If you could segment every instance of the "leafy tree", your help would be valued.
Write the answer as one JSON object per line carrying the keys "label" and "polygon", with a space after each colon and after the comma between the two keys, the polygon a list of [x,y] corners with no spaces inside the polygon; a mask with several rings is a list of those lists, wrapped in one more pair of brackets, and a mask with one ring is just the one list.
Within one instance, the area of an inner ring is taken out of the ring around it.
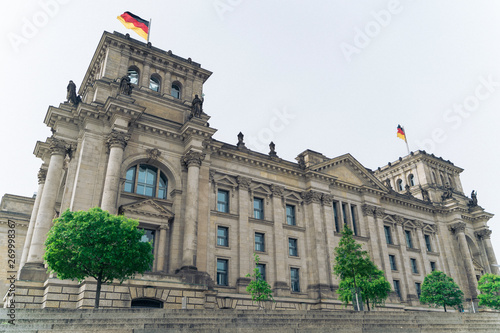
{"label": "leafy tree", "polygon": [[249,284],[245,290],[251,295],[253,303],[256,300],[261,310],[263,307],[263,302],[270,300],[274,302],[272,295],[272,290],[269,284],[263,278],[257,265],[258,265],[260,261],[260,257],[254,253],[255,268],[252,275],[248,274],[247,273],[246,277],[252,277],[253,279]]}
{"label": "leafy tree", "polygon": [[370,302],[374,306],[384,303],[391,289],[389,282],[385,279],[384,275],[369,258],[367,251],[361,250],[361,245],[354,240],[352,231],[346,226],[342,232],[342,237],[339,243],[339,246],[335,248],[335,261],[333,271],[341,280],[337,293],[339,294],[341,300],[346,304],[352,301],[356,294],[364,299],[370,310]]}
{"label": "leafy tree", "polygon": [[95,308],[99,307],[100,292],[102,283],[109,283],[116,279],[122,282],[138,273],[142,274],[151,267],[153,262],[152,245],[146,242],[140,242],[144,232],[138,229],[138,221],[121,216],[112,215],[97,207],[86,211],[71,212],[68,208],[59,218],[54,220],[54,224],[49,233],[45,243],[46,247],[44,258],[50,271],[54,271],[59,279],[69,279],[81,281],[87,277],[93,277],[97,282]]}
{"label": "leafy tree", "polygon": [[481,306],[483,305],[495,309],[500,310],[500,276],[493,274],[485,274],[479,279],[478,287],[481,292],[478,296],[479,300],[479,305]]}
{"label": "leafy tree", "polygon": [[463,293],[451,277],[449,277],[444,273],[440,271],[434,271],[425,277],[421,290],[420,303],[433,305],[436,307],[443,306],[446,313],[446,306],[461,307],[463,300]]}

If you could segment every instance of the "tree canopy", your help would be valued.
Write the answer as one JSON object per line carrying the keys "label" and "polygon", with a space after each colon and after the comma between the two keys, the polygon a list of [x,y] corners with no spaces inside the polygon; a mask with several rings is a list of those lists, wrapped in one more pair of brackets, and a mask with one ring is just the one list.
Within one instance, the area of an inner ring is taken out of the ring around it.
{"label": "tree canopy", "polygon": [[342,237],[338,245],[335,249],[335,259],[333,271],[341,280],[337,293],[339,294],[341,300],[346,304],[352,301],[357,292],[366,303],[370,310],[370,303],[374,306],[383,304],[387,298],[391,290],[390,284],[386,279],[383,272],[377,268],[377,267],[370,259],[367,251],[363,251],[361,245],[356,242],[353,237],[353,232],[346,226],[342,232]]}
{"label": "tree canopy", "polygon": [[46,247],[44,258],[50,271],[54,271],[59,279],[76,279],[81,281],[87,277],[93,277],[97,282],[97,287],[95,307],[98,309],[101,284],[112,282],[115,278],[121,282],[132,277],[137,273],[143,273],[151,268],[153,260],[152,245],[148,242],[140,242],[144,232],[138,229],[138,221],[121,216],[112,215],[96,207],[86,211],[72,212],[68,210],[62,213],[60,217],[54,220],[54,224],[49,233],[45,243]]}
{"label": "tree canopy", "polygon": [[478,288],[481,292],[478,296],[480,306],[486,306],[495,309],[500,310],[500,276],[493,274],[484,274],[480,279],[478,284]]}
{"label": "tree canopy", "polygon": [[254,253],[254,257],[255,267],[252,275],[248,274],[247,273],[246,277],[252,277],[253,279],[249,284],[245,290],[251,295],[253,302],[257,302],[260,308],[262,308],[262,303],[269,300],[274,301],[272,294],[272,290],[270,285],[267,282],[262,276],[260,271],[258,267],[260,261],[260,257]]}
{"label": "tree canopy", "polygon": [[463,293],[451,277],[449,277],[444,273],[440,271],[433,271],[432,273],[426,276],[422,285],[421,290],[420,302],[424,304],[429,304],[438,307],[443,306],[446,313],[446,306],[461,307],[463,300]]}

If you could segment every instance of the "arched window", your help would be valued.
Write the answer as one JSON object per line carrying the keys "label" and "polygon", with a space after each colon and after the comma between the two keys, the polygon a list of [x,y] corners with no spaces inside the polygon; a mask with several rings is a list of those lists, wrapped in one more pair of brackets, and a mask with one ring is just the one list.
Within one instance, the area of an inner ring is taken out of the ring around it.
{"label": "arched window", "polygon": [[160,79],[158,76],[154,75],[153,74],[150,78],[149,87],[151,90],[158,92],[160,91]]}
{"label": "arched window", "polygon": [[414,175],[412,174],[411,173],[408,177],[408,182],[410,186],[414,186],[415,184],[414,179]]}
{"label": "arched window", "polygon": [[446,183],[444,179],[443,175],[440,175],[441,185],[444,186],[446,185]]}
{"label": "arched window", "polygon": [[124,190],[126,192],[152,197],[156,197],[162,199],[166,199],[168,183],[167,178],[164,173],[153,166],[143,164],[139,164],[128,169],[126,173],[126,178]]}
{"label": "arched window", "polygon": [[433,170],[431,174],[432,180],[432,182],[435,184],[437,184],[437,181],[436,176],[434,171]]}
{"label": "arched window", "polygon": [[453,187],[454,187],[454,184],[452,180],[451,176],[448,176],[448,181],[450,186]]}
{"label": "arched window", "polygon": [[397,186],[399,191],[403,191],[403,183],[401,179],[398,179],[397,182]]}
{"label": "arched window", "polygon": [[181,97],[181,87],[180,83],[176,82],[174,82],[171,87],[171,96],[177,99],[180,99]]}
{"label": "arched window", "polygon": [[128,76],[130,79],[130,83],[135,84],[137,85],[139,80],[139,73],[137,69],[138,68],[132,67],[131,66],[128,70]]}

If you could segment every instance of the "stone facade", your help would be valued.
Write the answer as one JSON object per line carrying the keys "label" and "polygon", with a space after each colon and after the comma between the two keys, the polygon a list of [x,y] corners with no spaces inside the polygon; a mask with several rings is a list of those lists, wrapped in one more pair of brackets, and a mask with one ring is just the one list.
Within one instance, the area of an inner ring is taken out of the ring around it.
{"label": "stone facade", "polygon": [[[497,270],[487,222],[492,216],[464,195],[458,175],[464,170],[421,150],[375,171],[368,170],[349,154],[331,158],[310,150],[300,153],[295,163],[280,159],[273,150],[267,155],[246,149],[241,133],[235,145],[213,140],[216,129],[210,127],[199,103],[192,103],[196,95],[202,96],[203,84],[212,74],[196,63],[137,41],[118,33],[104,33],[79,90],[82,100],[77,106],[68,102],[48,109],[44,123],[53,130],[53,136],[36,144],[35,155],[42,160],[39,194],[34,204],[18,275],[16,303],[21,307],[87,308],[93,305],[95,282],[90,279],[80,282],[58,280],[47,274],[43,262],[43,244],[54,217],[66,209],[85,210],[95,206],[139,220],[149,239],[153,240],[155,259],[152,271],[122,284],[103,286],[102,307],[131,307],[136,300],[155,301],[169,308],[255,308],[245,290],[250,280],[244,276],[253,270],[253,252],[260,255],[263,273],[273,288],[276,301],[274,308],[291,309],[341,309],[335,293],[339,281],[332,273],[333,252],[340,239],[340,230],[345,223],[354,230],[355,236],[396,289],[385,307],[398,310],[418,305],[418,286],[432,269],[441,270],[455,279],[469,300],[477,298],[477,276]],[[129,74],[133,89],[120,89],[120,79]]]}

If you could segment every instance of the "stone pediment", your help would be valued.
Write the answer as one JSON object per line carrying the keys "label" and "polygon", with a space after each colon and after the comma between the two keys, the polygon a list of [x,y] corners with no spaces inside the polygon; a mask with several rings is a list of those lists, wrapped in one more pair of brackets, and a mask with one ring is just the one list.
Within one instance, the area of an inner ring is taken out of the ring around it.
{"label": "stone pediment", "polygon": [[214,179],[217,184],[220,185],[224,185],[235,188],[236,187],[238,186],[237,182],[233,179],[235,178],[225,175],[222,176],[222,177]]}
{"label": "stone pediment", "polygon": [[120,212],[126,214],[124,215],[143,216],[152,217],[170,220],[173,219],[174,215],[170,210],[165,207],[163,203],[157,200],[153,199],[146,199],[120,206]]}
{"label": "stone pediment", "polygon": [[364,186],[374,188],[386,192],[387,190],[384,184],[380,181],[368,170],[351,155],[349,153],[336,158],[330,159],[312,167],[311,170],[329,175],[330,176],[336,177],[339,182],[348,183],[360,187]]}

